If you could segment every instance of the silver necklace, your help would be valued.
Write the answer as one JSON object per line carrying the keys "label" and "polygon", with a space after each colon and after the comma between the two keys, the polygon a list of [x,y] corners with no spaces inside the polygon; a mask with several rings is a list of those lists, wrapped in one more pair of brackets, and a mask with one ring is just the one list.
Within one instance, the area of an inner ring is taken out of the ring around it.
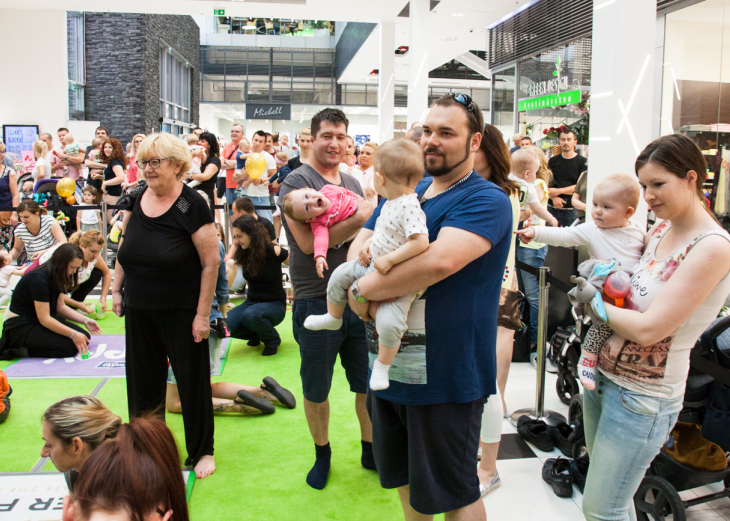
{"label": "silver necklace", "polygon": [[473,170],[468,173],[468,174],[458,181],[450,186],[445,190],[435,195],[427,196],[428,191],[433,187],[433,182],[429,187],[422,197],[421,202],[431,199],[435,197],[443,194],[447,192],[469,179],[473,172]]}

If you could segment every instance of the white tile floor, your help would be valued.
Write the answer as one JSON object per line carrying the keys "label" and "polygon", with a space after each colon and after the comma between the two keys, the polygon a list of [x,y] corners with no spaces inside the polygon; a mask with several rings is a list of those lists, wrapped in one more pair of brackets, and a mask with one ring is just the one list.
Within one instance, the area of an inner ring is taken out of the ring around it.
{"label": "white tile floor", "polygon": [[[539,520],[562,521],[579,521],[584,519],[581,508],[582,496],[575,486],[572,498],[558,498],[540,476],[545,459],[558,457],[561,453],[556,449],[551,453],[545,453],[532,446],[537,458],[530,458],[510,460],[498,460],[497,467],[503,484],[484,498],[488,519]],[[534,407],[536,374],[530,363],[512,363],[505,398],[510,411]],[[730,521],[730,499],[725,498],[691,508],[687,512],[687,521]],[[559,401],[555,389],[556,375],[547,373],[546,377],[545,408],[561,413],[567,418],[569,409]],[[722,490],[722,483],[712,485],[680,493],[681,498],[686,500]],[[503,424],[503,433],[512,433],[517,432],[506,419]]]}

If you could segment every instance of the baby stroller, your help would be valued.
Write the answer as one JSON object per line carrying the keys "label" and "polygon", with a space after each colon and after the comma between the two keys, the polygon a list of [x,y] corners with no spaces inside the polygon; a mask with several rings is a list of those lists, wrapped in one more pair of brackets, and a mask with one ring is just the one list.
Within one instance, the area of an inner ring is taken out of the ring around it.
{"label": "baby stroller", "polygon": [[[50,179],[44,179],[37,181],[34,187],[34,200],[38,202],[41,206],[57,207],[68,207],[63,210],[64,215],[69,218],[67,222],[59,221],[67,237],[71,235],[76,229],[76,210],[73,205],[69,204],[66,199],[58,195],[56,191],[56,184],[59,180],[52,178]],[[81,191],[77,186],[76,191],[74,195],[77,201],[80,201],[82,196]],[[54,215],[57,211],[49,214]]]}
{"label": "baby stroller", "polygon": [[582,319],[576,314],[575,309],[570,309],[575,321],[575,325],[557,329],[550,341],[550,358],[557,368],[556,391],[561,402],[568,406],[576,396],[580,399],[580,388],[577,371],[578,362],[581,355],[581,345],[590,326],[590,322],[587,316]]}
{"label": "baby stroller", "polygon": [[[702,425],[702,437],[719,445],[724,452],[730,450],[730,360],[730,351],[723,351],[719,346],[730,348],[730,332],[718,343],[718,339],[730,326],[730,315],[718,320],[704,332],[692,350],[690,361],[691,365],[682,410],[679,416],[679,422]],[[696,470],[677,461],[663,448],[651,465],[634,498],[638,521],[652,520],[659,521],[671,515],[674,521],[686,521],[686,509],[690,507],[730,496],[730,467],[715,471]],[[723,482],[723,491],[683,501],[678,492],[718,482]]]}

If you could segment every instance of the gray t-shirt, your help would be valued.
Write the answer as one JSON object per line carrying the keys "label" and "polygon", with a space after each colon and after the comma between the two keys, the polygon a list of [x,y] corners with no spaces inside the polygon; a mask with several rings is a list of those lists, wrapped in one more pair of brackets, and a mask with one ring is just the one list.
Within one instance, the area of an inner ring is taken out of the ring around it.
{"label": "gray t-shirt", "polygon": [[[294,299],[318,298],[326,296],[328,282],[331,274],[336,268],[347,260],[347,253],[351,241],[343,244],[338,248],[330,248],[327,253],[327,262],[329,269],[324,271],[324,278],[320,278],[317,274],[313,255],[304,254],[297,244],[287,225],[286,218],[282,215],[282,223],[285,230],[290,253],[289,271],[293,286]],[[285,195],[293,190],[304,188],[311,188],[319,190],[329,183],[310,165],[305,164],[288,174],[280,189],[279,194],[279,206]],[[353,177],[347,174],[340,173],[342,182],[341,186],[361,196],[364,196],[359,182]]]}

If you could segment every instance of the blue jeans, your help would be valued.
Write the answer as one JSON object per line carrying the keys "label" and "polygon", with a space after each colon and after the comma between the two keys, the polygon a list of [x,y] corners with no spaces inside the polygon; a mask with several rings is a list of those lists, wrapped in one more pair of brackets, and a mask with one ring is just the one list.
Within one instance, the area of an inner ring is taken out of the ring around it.
{"label": "blue jeans", "polygon": [[230,205],[231,205],[229,209],[229,215],[232,215],[232,205],[233,203],[238,197],[239,192],[238,189],[226,188],[226,202]]}
{"label": "blue jeans", "polygon": [[227,304],[229,301],[229,292],[225,261],[225,249],[223,243],[219,240],[219,245],[220,264],[219,271],[217,276],[215,294],[215,299],[212,305],[209,320],[211,322],[216,319],[222,318],[222,314],[220,311],[220,306]]}
{"label": "blue jeans", "polygon": [[567,227],[571,226],[578,217],[577,209],[573,208],[569,208],[559,209],[549,206],[548,209],[549,213],[553,215],[557,220],[559,226],[563,227]]}
{"label": "blue jeans", "polygon": [[230,333],[233,338],[248,340],[259,340],[267,347],[278,347],[281,343],[281,339],[275,327],[284,320],[286,313],[286,304],[282,302],[256,302],[247,300],[230,311],[227,316]]}
{"label": "blue jeans", "polygon": [[[517,270],[520,290],[526,295],[530,308],[530,336],[531,346],[535,345],[537,341],[538,317],[539,309],[538,305],[539,301],[539,284],[536,276],[520,270]],[[536,268],[542,267],[547,253],[547,246],[537,249],[526,248],[518,245],[516,249],[516,255],[518,260]]]}
{"label": "blue jeans", "polygon": [[[255,206],[271,206],[270,200],[268,196],[264,197],[253,197],[245,195],[244,196],[249,198],[253,202]],[[256,214],[260,217],[265,218],[273,222],[273,213],[271,210],[267,209],[264,210],[256,209]]]}
{"label": "blue jeans", "polygon": [[673,400],[650,397],[621,387],[612,382],[601,371],[596,371],[596,387],[594,391],[584,390],[583,414],[586,443],[590,459],[590,464],[583,499],[583,513],[587,521],[619,521],[636,520],[633,498],[649,466],[668,438],[682,408],[683,395]]}

